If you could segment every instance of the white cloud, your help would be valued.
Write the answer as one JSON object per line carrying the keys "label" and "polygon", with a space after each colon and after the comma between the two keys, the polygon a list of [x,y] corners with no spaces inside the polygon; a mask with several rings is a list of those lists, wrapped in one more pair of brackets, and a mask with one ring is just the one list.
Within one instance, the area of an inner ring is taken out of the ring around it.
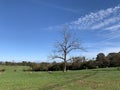
{"label": "white cloud", "polygon": [[[97,24],[94,25],[90,28],[94,30],[95,29],[100,29],[106,26],[117,22],[120,21],[120,17],[111,17],[113,18],[106,19]],[[115,27],[111,28],[114,29],[114,28]]]}
{"label": "white cloud", "polygon": [[111,40],[117,39],[120,38],[120,24],[116,24],[118,25],[113,25],[108,27],[103,30],[105,31],[106,30],[110,32],[108,34],[107,32],[104,36],[106,39],[102,42],[105,42]]}
{"label": "white cloud", "polygon": [[[84,30],[88,31],[89,30],[93,30],[97,31],[97,32],[100,37],[104,37],[104,41],[103,39],[104,42],[107,41],[118,38],[120,38],[120,5],[117,6],[112,8],[109,8],[105,10],[101,10],[97,12],[91,12],[90,14],[86,15],[85,16],[80,18],[77,20],[70,23],[68,23],[68,24],[70,28],[71,29]],[[101,34],[102,32],[105,34]],[[99,33],[100,31],[101,33]]]}
{"label": "white cloud", "polygon": [[91,14],[85,15],[85,16],[78,19],[79,20],[74,21],[69,24],[71,28],[72,26],[73,30],[75,28],[76,29],[77,28],[82,30],[83,29],[90,29],[95,30],[96,29],[100,29],[111,24],[116,23],[120,21],[120,6],[119,5],[113,8],[109,8],[105,10],[101,10],[97,12],[92,13],[94,12],[89,13]]}
{"label": "white cloud", "polygon": [[118,25],[115,25],[105,28],[107,30],[116,30],[120,29],[120,24],[116,24]]}
{"label": "white cloud", "polygon": [[[101,10],[97,12],[91,12],[91,13],[86,15],[83,17],[78,18],[78,20],[67,23],[67,25],[68,25],[70,29],[86,30],[97,30],[99,29],[104,30],[108,30],[112,29],[112,30],[116,29],[119,25],[120,19],[120,5],[117,6],[113,8],[109,8],[105,10]],[[71,11],[75,11],[74,10],[66,8],[63,8],[63,9]],[[58,25],[57,28],[63,27],[63,25]],[[56,28],[56,26],[52,26],[51,28],[54,29],[52,28]],[[113,25],[116,24],[116,26],[112,27],[110,26]],[[57,8],[59,8],[58,6]]]}
{"label": "white cloud", "polygon": [[[120,50],[120,43],[114,39],[118,38],[116,39],[118,40],[120,37],[120,5],[117,6],[112,8],[104,9],[106,10],[101,10],[97,12],[91,12],[91,13],[86,15],[83,17],[78,18],[78,20],[67,23],[67,25],[68,25],[70,29],[80,30],[87,31],[92,30],[90,31],[95,31],[94,35],[95,34],[99,34],[97,35],[99,36],[94,38],[101,38],[101,37],[103,38],[99,40],[101,41],[90,43],[90,42],[85,44],[85,45],[88,50],[88,52],[86,52],[82,53],[83,56],[92,57],[90,58],[95,57],[97,56],[95,55],[101,52],[105,53],[106,54],[110,53],[111,52],[119,52]],[[61,24],[59,28],[64,26],[62,25]],[[113,43],[113,40],[115,40],[115,41]],[[52,28],[54,28],[53,26]]]}

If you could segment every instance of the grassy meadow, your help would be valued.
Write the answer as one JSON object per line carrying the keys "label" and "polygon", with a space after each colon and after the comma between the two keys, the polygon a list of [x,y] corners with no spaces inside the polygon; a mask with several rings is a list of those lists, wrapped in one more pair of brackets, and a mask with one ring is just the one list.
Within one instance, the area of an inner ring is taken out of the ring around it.
{"label": "grassy meadow", "polygon": [[120,72],[118,68],[107,68],[101,69],[83,70],[73,71],[69,71],[66,73],[64,73],[60,71],[54,72],[24,72],[23,69],[29,69],[29,67],[21,66],[0,66],[0,69],[5,69],[5,71],[4,72],[0,72],[0,90],[120,90]]}

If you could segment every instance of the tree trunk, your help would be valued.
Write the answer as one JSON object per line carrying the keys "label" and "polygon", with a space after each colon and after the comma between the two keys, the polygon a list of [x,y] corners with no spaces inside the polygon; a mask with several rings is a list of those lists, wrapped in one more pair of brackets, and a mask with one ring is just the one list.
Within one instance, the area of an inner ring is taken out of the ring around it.
{"label": "tree trunk", "polygon": [[66,72],[67,71],[66,68],[67,63],[66,59],[67,53],[66,55],[66,51],[64,51],[64,71],[62,72]]}
{"label": "tree trunk", "polygon": [[66,71],[66,66],[67,62],[65,60],[64,63],[64,71],[62,72],[66,72],[67,70]]}

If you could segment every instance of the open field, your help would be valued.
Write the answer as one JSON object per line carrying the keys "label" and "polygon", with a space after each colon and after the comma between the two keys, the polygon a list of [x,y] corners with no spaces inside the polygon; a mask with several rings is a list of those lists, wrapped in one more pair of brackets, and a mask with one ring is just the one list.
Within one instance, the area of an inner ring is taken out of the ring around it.
{"label": "open field", "polygon": [[0,69],[5,69],[5,72],[1,72],[0,75],[0,90],[120,90],[120,71],[116,68],[97,69],[92,70],[88,70],[72,71],[68,71],[67,73],[59,72],[61,71],[55,72],[50,72],[52,73],[44,72],[24,72],[21,70],[26,69],[30,67],[16,66],[0,66]]}

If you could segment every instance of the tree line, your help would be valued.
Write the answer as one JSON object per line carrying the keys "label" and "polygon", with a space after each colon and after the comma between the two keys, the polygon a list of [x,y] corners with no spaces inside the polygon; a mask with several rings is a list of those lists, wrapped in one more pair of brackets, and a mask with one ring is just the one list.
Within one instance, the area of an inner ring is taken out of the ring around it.
{"label": "tree line", "polygon": [[[95,59],[94,58],[90,60],[86,60],[86,58],[84,57],[72,57],[68,63],[67,61],[66,68],[68,70],[74,70],[89,69],[101,68],[112,67],[120,67],[120,52],[116,53],[109,53],[106,57],[104,53],[99,53]],[[26,66],[30,66],[32,71],[60,71],[64,70],[64,62],[55,62],[55,61],[51,63],[47,62],[36,63],[34,62],[28,62],[24,61],[22,62],[0,62],[1,65],[17,65]]]}

